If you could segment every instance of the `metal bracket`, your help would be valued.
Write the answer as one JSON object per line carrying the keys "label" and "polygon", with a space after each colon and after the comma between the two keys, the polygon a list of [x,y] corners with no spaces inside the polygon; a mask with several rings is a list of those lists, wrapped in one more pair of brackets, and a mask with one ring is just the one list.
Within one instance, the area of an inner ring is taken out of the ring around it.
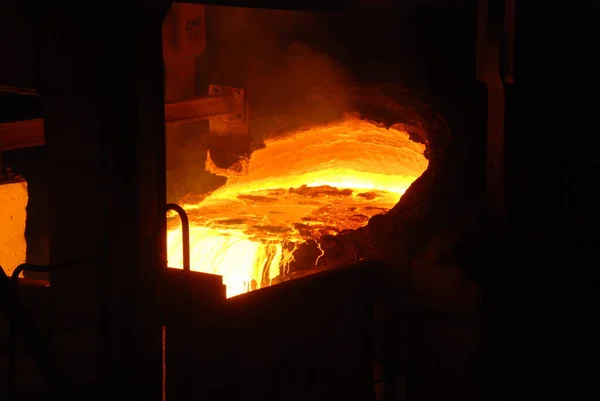
{"label": "metal bracket", "polygon": [[170,103],[165,105],[165,118],[167,124],[178,124],[198,121],[208,119],[211,123],[211,132],[229,132],[229,128],[220,126],[221,122],[237,127],[243,130],[247,134],[247,108],[244,90],[237,88],[233,88],[215,85],[209,85],[209,96],[199,97],[189,100]]}
{"label": "metal bracket", "polygon": [[231,106],[232,112],[209,117],[210,131],[211,135],[224,136],[248,136],[248,105],[246,101],[245,93],[244,89],[230,87],[217,85],[209,85],[209,95],[223,98]]}

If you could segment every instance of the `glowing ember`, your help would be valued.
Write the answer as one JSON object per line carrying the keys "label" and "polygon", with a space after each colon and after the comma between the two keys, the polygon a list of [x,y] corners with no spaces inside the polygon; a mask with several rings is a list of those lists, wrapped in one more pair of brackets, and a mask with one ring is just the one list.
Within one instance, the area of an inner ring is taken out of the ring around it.
{"label": "glowing ember", "polygon": [[[334,235],[345,229],[356,229],[365,225],[371,217],[391,209],[414,180],[424,172],[428,163],[424,156],[425,145],[412,142],[406,132],[382,128],[353,116],[347,116],[344,120],[332,125],[318,127],[266,142],[266,147],[253,153],[245,175],[229,177],[227,184],[214,192],[200,203],[182,205],[190,217],[191,256],[192,270],[222,275],[229,297],[270,285],[272,280],[287,273],[296,245],[311,239],[318,243],[322,235]],[[182,268],[181,227],[176,219],[171,219],[168,236],[169,267]]]}

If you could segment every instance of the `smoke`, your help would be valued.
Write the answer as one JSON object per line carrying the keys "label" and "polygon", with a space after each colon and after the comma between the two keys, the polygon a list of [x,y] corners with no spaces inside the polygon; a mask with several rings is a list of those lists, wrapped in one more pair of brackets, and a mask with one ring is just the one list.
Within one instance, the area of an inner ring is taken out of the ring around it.
{"label": "smoke", "polygon": [[255,132],[264,132],[269,124],[279,123],[287,126],[311,121],[317,123],[338,118],[347,108],[345,89],[351,86],[350,74],[329,54],[328,49],[335,48],[336,44],[328,33],[321,14],[289,11],[222,7],[207,7],[207,44],[206,61],[202,69],[213,83],[243,87],[247,90]]}
{"label": "smoke", "polygon": [[[214,6],[206,6],[206,50],[196,61],[196,95],[207,95],[208,85],[215,84],[244,88],[250,104],[250,135],[252,143],[259,144],[267,138],[282,133],[292,131],[300,126],[329,122],[338,118],[349,109],[345,89],[351,86],[350,74],[330,55],[330,49],[341,49],[327,32],[327,24],[322,21],[323,15],[303,12]],[[225,179],[205,171],[204,167],[208,148],[206,123],[201,122],[178,127],[169,127],[167,138],[167,192],[170,201],[178,202],[185,196],[192,194],[204,194],[224,184]]]}

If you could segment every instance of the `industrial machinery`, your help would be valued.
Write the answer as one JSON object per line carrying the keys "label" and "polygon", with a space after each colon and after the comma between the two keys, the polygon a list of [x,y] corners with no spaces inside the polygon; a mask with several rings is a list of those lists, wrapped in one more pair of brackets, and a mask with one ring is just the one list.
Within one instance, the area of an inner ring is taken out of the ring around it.
{"label": "industrial machinery", "polygon": [[0,33],[7,38],[0,53],[12,55],[0,62],[0,258],[5,340],[0,339],[7,381],[0,389],[14,399],[53,392],[53,396],[107,399],[117,394],[152,400],[438,400],[443,398],[467,400],[488,399],[501,377],[480,351],[496,349],[489,361],[517,358],[499,334],[481,336],[482,287],[487,288],[486,327],[505,327],[487,316],[501,316],[503,288],[518,288],[505,274],[507,264],[529,267],[538,254],[520,262],[513,251],[537,243],[515,218],[520,213],[516,194],[531,191],[514,176],[538,164],[519,163],[504,154],[520,154],[515,136],[505,143],[506,132],[515,129],[514,86],[520,82],[516,67],[516,1],[469,1],[360,1],[332,7],[312,1],[284,3],[240,1],[220,5],[156,1],[115,8],[108,4],[93,4],[88,20],[77,7],[46,3],[14,2],[0,8]]}

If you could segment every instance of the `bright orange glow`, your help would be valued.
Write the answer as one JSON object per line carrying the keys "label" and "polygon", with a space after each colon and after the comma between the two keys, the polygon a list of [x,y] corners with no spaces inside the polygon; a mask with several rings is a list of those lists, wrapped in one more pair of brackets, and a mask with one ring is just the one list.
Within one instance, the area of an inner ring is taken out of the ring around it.
{"label": "bright orange glow", "polygon": [[[251,156],[245,175],[230,176],[226,185],[213,192],[200,203],[182,205],[190,217],[191,258],[192,270],[221,275],[227,288],[227,298],[270,285],[272,280],[287,273],[296,245],[310,239],[318,242],[323,235],[334,235],[345,229],[356,229],[365,225],[373,215],[384,213],[393,207],[412,182],[424,172],[428,164],[423,154],[426,146],[411,141],[406,132],[379,127],[349,114],[343,121],[288,135],[282,138],[266,142],[266,148],[255,151]],[[181,227],[176,217],[170,221],[168,236],[169,267],[182,268]]]}

